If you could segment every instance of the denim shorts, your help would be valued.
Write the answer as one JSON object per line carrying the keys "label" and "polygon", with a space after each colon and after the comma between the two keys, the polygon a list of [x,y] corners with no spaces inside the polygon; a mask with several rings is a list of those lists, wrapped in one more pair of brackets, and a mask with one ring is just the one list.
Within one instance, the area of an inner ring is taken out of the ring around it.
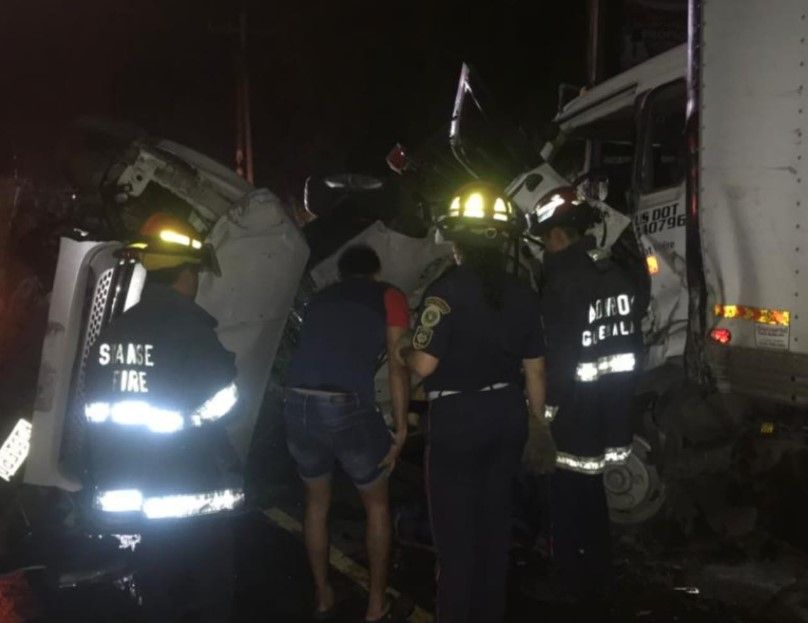
{"label": "denim shorts", "polygon": [[287,445],[297,464],[300,477],[305,480],[315,480],[331,476],[334,466],[338,462],[357,487],[362,488],[371,485],[386,473],[387,469],[378,466],[390,449],[393,438],[377,408],[362,401],[354,394],[339,394],[325,395],[300,393],[293,390],[286,390],[284,416],[286,424]]}

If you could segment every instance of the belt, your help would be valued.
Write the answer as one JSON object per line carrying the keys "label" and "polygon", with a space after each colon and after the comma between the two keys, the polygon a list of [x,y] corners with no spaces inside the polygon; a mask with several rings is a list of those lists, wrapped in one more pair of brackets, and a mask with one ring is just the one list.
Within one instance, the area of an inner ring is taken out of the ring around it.
{"label": "belt", "polygon": [[287,388],[286,392],[287,396],[292,395],[312,397],[323,401],[327,401],[333,404],[346,404],[358,400],[357,394],[353,393],[334,392],[321,390],[315,390],[303,388]]}
{"label": "belt", "polygon": [[427,396],[430,401],[449,396],[463,393],[478,392],[484,392],[493,391],[505,388],[509,386],[509,383],[500,382],[485,386],[476,390],[465,391],[457,390],[437,390],[428,392]]}

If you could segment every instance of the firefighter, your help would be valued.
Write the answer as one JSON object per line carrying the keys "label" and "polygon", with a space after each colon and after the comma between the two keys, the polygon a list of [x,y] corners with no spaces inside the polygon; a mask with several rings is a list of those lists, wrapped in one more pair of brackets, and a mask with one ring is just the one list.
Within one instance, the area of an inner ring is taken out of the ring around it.
{"label": "firefighter", "polygon": [[565,187],[550,193],[539,202],[531,223],[531,233],[538,236],[544,245],[545,282],[542,289],[541,316],[547,339],[547,400],[546,413],[557,447],[556,469],[551,484],[551,510],[553,530],[553,554],[559,566],[563,587],[571,600],[591,604],[609,596],[611,587],[609,518],[602,475],[607,466],[625,462],[630,455],[632,439],[630,408],[641,345],[639,319],[635,305],[635,289],[631,281],[586,232],[599,218],[599,211],[581,198],[573,188]]}
{"label": "firefighter", "polygon": [[242,472],[223,425],[233,416],[238,399],[234,358],[217,339],[215,319],[194,302],[200,270],[219,271],[212,248],[198,241],[198,234],[184,222],[163,214],[155,214],[144,223],[139,236],[121,250],[118,271],[131,270],[139,260],[147,271],[140,300],[102,330],[88,355],[84,396],[87,438],[87,487],[92,493],[93,518],[103,530],[118,534],[138,534],[141,542],[135,546],[137,586],[143,591],[143,604],[148,620],[169,621],[179,617],[186,600],[179,587],[190,584],[193,593],[189,601],[199,607],[196,620],[228,621],[232,586],[232,534],[225,516],[243,501]]}
{"label": "firefighter", "polygon": [[[549,428],[544,424],[543,337],[539,321],[538,295],[509,272],[510,252],[520,232],[512,205],[493,188],[475,183],[463,188],[437,222],[442,234],[453,241],[456,265],[426,289],[422,312],[410,346],[399,351],[404,362],[423,379],[429,402],[426,482],[435,544],[439,563],[437,607],[438,623],[498,623],[504,616],[511,521],[512,488],[528,433],[529,416],[542,437],[549,440]],[[552,450],[544,455],[545,470],[553,465]]]}

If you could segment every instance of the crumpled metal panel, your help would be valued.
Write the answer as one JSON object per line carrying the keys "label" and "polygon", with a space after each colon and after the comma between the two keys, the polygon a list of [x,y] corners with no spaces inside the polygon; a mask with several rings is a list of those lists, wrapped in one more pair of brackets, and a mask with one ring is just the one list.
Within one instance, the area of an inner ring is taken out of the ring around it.
{"label": "crumpled metal panel", "polygon": [[278,346],[308,258],[309,250],[297,225],[290,219],[278,198],[267,190],[259,190],[249,194],[215,225],[207,240],[215,247],[222,271],[221,278],[206,273],[201,276],[197,302],[219,321],[218,334],[223,346],[236,355],[239,391],[242,398],[239,417],[230,424],[229,431],[234,447],[242,459],[246,457]]}
{"label": "crumpled metal panel", "polygon": [[335,253],[312,269],[311,276],[318,289],[336,281],[338,277],[337,263],[342,250],[351,245],[358,244],[367,244],[377,252],[381,261],[381,280],[394,285],[409,295],[419,287],[430,274],[430,266],[442,263],[442,259],[450,255],[452,247],[450,243],[436,243],[433,237],[415,238],[403,235],[387,227],[381,222],[377,221],[345,244]]}

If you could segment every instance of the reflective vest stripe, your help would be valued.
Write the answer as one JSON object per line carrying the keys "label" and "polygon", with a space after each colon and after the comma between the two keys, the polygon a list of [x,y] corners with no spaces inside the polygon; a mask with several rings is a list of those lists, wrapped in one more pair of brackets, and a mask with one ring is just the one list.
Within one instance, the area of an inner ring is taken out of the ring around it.
{"label": "reflective vest stripe", "polygon": [[569,453],[561,452],[557,452],[556,463],[557,467],[584,474],[593,475],[603,473],[606,468],[611,466],[623,464],[628,460],[631,454],[632,450],[631,446],[617,447],[606,448],[604,454],[599,456],[589,457],[574,455]]}
{"label": "reflective vest stripe", "polygon": [[594,361],[579,363],[576,370],[576,381],[586,383],[597,381],[601,377],[610,374],[628,372],[634,371],[636,367],[636,358],[634,353],[630,352],[601,357]]}
{"label": "reflective vest stripe", "polygon": [[[178,411],[162,409],[142,400],[124,400],[113,403],[96,402],[85,405],[85,416],[88,422],[99,424],[109,421],[119,425],[130,426],[143,426],[156,433],[172,433],[183,429],[185,425],[183,414]],[[212,396],[190,415],[190,425],[198,427],[213,422],[227,415],[238,402],[239,396],[236,384],[231,383]]]}

